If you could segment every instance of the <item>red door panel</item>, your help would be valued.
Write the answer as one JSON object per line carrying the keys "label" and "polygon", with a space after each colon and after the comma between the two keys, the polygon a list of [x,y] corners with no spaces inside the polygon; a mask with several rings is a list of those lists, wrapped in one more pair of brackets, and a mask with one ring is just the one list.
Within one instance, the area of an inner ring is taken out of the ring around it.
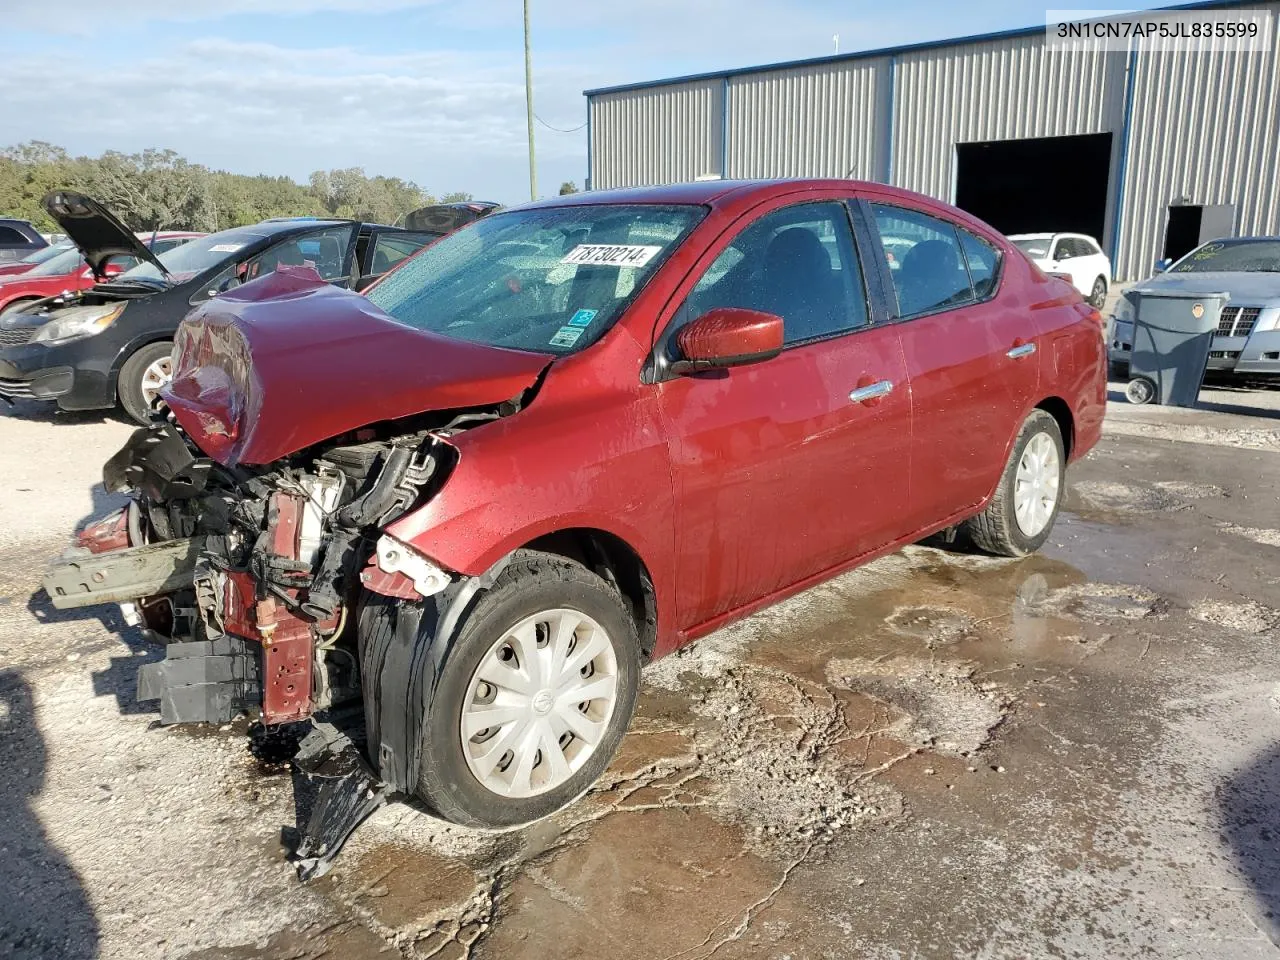
{"label": "red door panel", "polygon": [[1036,331],[1030,321],[993,301],[899,323],[913,402],[916,445],[912,469],[913,511],[916,528],[941,520],[963,508],[978,504],[993,491],[1004,466],[1007,448],[1036,392],[1040,357]]}
{"label": "red door panel", "polygon": [[[906,532],[911,455],[911,399],[897,326],[868,327],[837,338],[791,348],[775,359],[757,365],[670,380],[660,386],[671,451],[676,499],[677,615],[681,629],[687,629],[884,544]],[[886,395],[859,403],[849,400],[852,390],[884,382],[893,385]]]}

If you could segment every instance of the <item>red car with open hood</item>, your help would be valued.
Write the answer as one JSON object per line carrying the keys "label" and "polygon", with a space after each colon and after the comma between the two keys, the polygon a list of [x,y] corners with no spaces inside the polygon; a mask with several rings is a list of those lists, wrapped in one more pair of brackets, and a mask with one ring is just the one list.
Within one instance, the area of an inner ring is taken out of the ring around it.
{"label": "red car with open hood", "polygon": [[[327,285],[305,268],[290,267],[204,302],[184,321],[176,339],[167,416],[142,429],[105,469],[108,487],[133,493],[129,511],[85,532],[80,550],[45,581],[57,607],[117,601],[167,647],[165,659],[141,669],[139,696],[159,700],[161,722],[222,721],[247,710],[267,729],[309,730],[297,763],[340,748],[363,763],[344,802],[322,803],[300,857],[318,870],[364,814],[389,793],[415,794],[442,816],[471,826],[504,827],[544,817],[581,795],[608,764],[632,717],[642,665],[782,597],[938,531],[960,531],[982,550],[1021,557],[1046,542],[1062,500],[1064,470],[1098,441],[1106,396],[1101,317],[1068,284],[1044,275],[989,226],[948,205],[884,185],[837,180],[699,183],[575,195],[492,214],[427,247],[360,296]],[[362,705],[363,735],[339,723],[342,704]]]}

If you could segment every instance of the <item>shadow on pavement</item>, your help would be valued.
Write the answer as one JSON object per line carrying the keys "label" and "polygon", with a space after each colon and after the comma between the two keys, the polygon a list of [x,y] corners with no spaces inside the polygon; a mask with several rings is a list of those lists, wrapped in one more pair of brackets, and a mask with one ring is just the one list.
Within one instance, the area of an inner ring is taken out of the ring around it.
{"label": "shadow on pavement", "polygon": [[1267,750],[1246,767],[1232,776],[1218,794],[1223,835],[1233,853],[1237,866],[1264,912],[1267,924],[1259,926],[1274,944],[1280,944],[1280,744]]}
{"label": "shadow on pavement", "polygon": [[103,410],[79,411],[63,411],[53,402],[20,399],[7,403],[0,400],[0,417],[7,416],[28,421],[45,423],[57,426],[72,426],[110,422],[133,423],[119,408]]}
{"label": "shadow on pavement", "polygon": [[35,722],[31,689],[19,672],[0,669],[0,751],[4,772],[0,781],[0,956],[17,960],[53,958],[90,958],[98,955],[99,935],[97,920],[78,875],[59,850],[49,841],[30,804],[43,787],[47,758],[46,746]]}

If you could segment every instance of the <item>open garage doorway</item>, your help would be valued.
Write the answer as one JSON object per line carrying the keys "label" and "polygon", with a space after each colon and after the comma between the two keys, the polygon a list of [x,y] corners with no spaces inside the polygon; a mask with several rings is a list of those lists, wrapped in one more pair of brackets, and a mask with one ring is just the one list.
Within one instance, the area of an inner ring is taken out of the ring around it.
{"label": "open garage doorway", "polygon": [[1104,233],[1113,134],[1098,134],[957,144],[956,205],[991,224],[1005,234],[1048,232],[1080,232],[1094,237],[1106,248]]}

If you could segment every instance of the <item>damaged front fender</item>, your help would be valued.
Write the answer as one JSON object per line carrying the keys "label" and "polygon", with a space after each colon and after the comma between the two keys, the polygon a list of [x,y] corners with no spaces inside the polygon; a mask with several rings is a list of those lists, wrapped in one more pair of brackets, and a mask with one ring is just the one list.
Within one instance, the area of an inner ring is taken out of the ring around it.
{"label": "damaged front fender", "polygon": [[511,558],[505,557],[480,576],[460,579],[432,596],[413,602],[366,592],[359,614],[359,640],[363,693],[369,756],[375,763],[383,783],[394,793],[412,793],[417,783],[423,722],[431,710],[446,659],[465,617],[482,592],[491,588]]}

